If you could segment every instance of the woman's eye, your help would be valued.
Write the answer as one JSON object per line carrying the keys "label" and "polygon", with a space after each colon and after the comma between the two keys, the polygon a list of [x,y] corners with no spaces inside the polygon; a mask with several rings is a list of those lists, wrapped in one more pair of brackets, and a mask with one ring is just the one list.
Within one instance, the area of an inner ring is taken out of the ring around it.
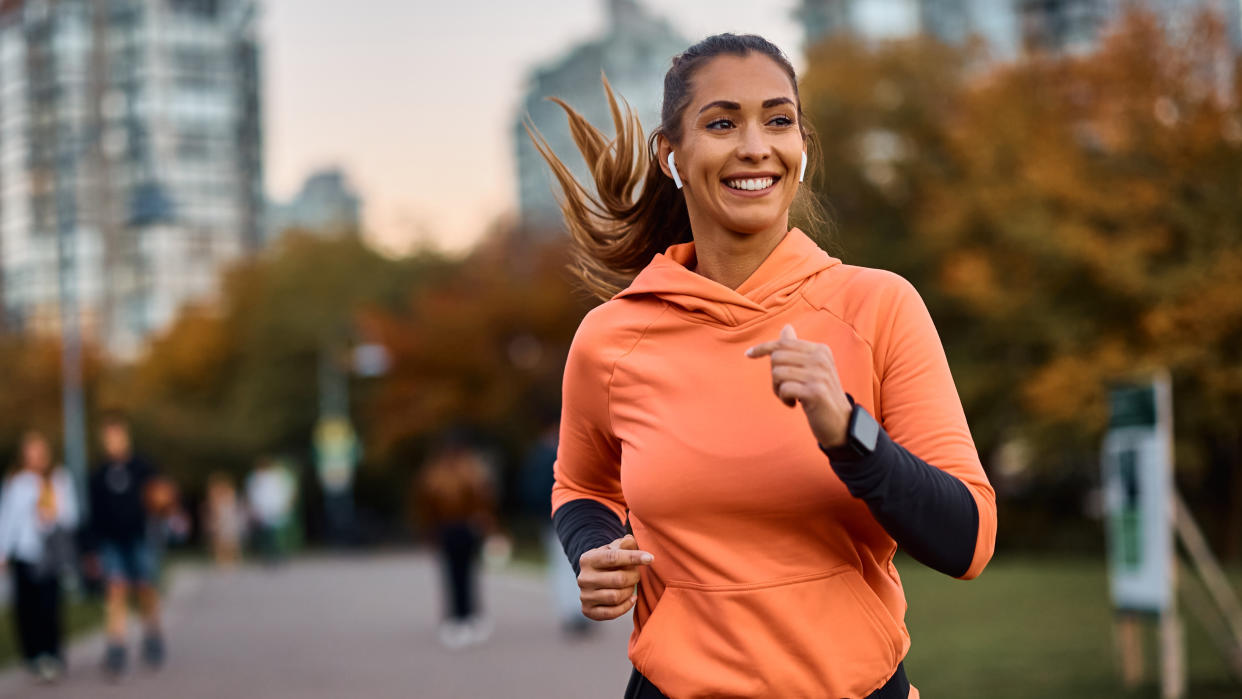
{"label": "woman's eye", "polygon": [[725,128],[732,125],[732,123],[729,119],[721,119],[713,120],[707,124],[706,128],[710,129],[714,129]]}
{"label": "woman's eye", "polygon": [[793,120],[788,117],[784,116],[779,116],[772,119],[769,123],[772,123],[778,126],[786,126],[794,124]]}

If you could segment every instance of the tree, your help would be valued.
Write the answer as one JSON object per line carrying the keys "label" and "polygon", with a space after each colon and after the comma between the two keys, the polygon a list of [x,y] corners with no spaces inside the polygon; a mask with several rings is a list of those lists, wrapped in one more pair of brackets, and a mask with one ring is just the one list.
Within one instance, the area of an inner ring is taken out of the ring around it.
{"label": "tree", "polygon": [[412,291],[401,310],[374,310],[363,315],[361,326],[365,335],[387,347],[392,357],[391,370],[377,390],[367,412],[372,432],[369,445],[387,458],[414,467],[430,443],[450,428],[468,427],[497,441],[512,457],[524,450],[543,426],[539,422],[559,415],[561,375],[572,337],[589,304],[583,292],[576,292],[565,268],[569,260],[563,235],[554,238],[500,227],[467,258],[447,271],[442,278]]}
{"label": "tree", "polygon": [[1179,478],[1203,506],[1212,506],[1228,554],[1242,553],[1242,432],[1235,417],[1242,406],[1242,75],[1220,23],[1206,14],[1181,38],[1169,34],[1152,17],[1134,12],[1105,35],[1097,51],[1083,55],[1038,56],[1006,66],[981,63],[977,49],[958,50],[924,40],[873,48],[847,43],[824,44],[813,51],[803,90],[808,110],[829,146],[823,193],[837,207],[847,262],[891,268],[911,279],[924,295],[940,330],[985,461],[1010,439],[1021,436],[1039,456],[1031,467],[1045,479],[1092,468],[1107,418],[1108,385],[1166,365],[1174,375]]}
{"label": "tree", "polygon": [[[44,434],[55,444],[59,439],[63,428],[61,354],[60,343],[54,339],[0,334],[0,365],[4,372],[3,387],[0,391],[0,473],[6,472],[9,466],[16,463],[22,434],[27,430],[36,429]],[[83,353],[83,379],[84,391],[88,397],[92,395],[99,379],[101,366],[97,352],[88,346]]]}
{"label": "tree", "polygon": [[280,453],[297,455],[308,461],[313,426],[318,416],[317,370],[320,353],[352,341],[354,314],[365,305],[395,304],[428,258],[399,261],[389,260],[368,249],[356,236],[326,238],[289,233],[266,255],[241,263],[227,273],[218,305],[186,308],[169,330],[153,340],[142,360],[130,368],[118,368],[105,391],[111,403],[130,410],[145,445],[162,464],[187,485],[197,487],[214,469],[243,474],[259,455]]}

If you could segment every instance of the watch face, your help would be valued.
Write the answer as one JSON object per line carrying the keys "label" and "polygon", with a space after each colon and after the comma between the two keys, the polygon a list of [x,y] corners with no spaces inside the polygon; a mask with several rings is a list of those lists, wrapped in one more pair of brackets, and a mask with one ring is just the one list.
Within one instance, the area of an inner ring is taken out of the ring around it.
{"label": "watch face", "polygon": [[857,412],[857,417],[852,426],[851,439],[868,453],[874,452],[878,438],[879,425],[870,414],[859,406]]}

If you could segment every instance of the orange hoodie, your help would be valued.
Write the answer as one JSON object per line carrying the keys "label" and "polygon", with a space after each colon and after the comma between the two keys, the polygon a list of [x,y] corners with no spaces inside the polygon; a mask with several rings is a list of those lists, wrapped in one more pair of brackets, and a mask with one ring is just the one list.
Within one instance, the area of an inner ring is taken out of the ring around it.
{"label": "orange hoodie", "polygon": [[577,331],[566,367],[561,431],[552,509],[582,497],[603,503],[623,521],[627,515],[639,547],[654,554],[654,563],[642,568],[628,655],[635,667],[672,699],[707,697],[864,697],[885,684],[907,652],[911,641],[904,622],[906,601],[893,559],[896,545],[862,502],[852,497],[822,454],[801,410],[788,408],[772,393],[769,362],[745,357],[746,348],[778,337],[782,325],[792,324],[800,338],[830,345],[845,391],[876,417],[896,443],[965,483],[978,507],[979,525],[973,560],[963,579],[977,577],[992,555],[996,528],[995,495],[980,464],[940,341],[927,310],[913,287],[895,273],[841,264],[794,227],[748,280],[734,291],[689,270],[694,243],[676,245],[654,258],[627,289],[589,313]]}

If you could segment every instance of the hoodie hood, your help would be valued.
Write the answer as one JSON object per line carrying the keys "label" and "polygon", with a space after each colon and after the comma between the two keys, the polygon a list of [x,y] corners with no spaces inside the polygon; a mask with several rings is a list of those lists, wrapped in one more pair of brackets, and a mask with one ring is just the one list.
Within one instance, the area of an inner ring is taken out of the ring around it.
{"label": "hoodie hood", "polygon": [[699,315],[723,325],[738,326],[763,316],[788,303],[811,278],[824,270],[840,264],[840,260],[830,256],[797,227],[791,229],[757,269],[735,291],[690,270],[688,266],[695,258],[694,242],[673,245],[661,254],[657,254],[626,289],[613,298],[652,295],[689,313]]}

